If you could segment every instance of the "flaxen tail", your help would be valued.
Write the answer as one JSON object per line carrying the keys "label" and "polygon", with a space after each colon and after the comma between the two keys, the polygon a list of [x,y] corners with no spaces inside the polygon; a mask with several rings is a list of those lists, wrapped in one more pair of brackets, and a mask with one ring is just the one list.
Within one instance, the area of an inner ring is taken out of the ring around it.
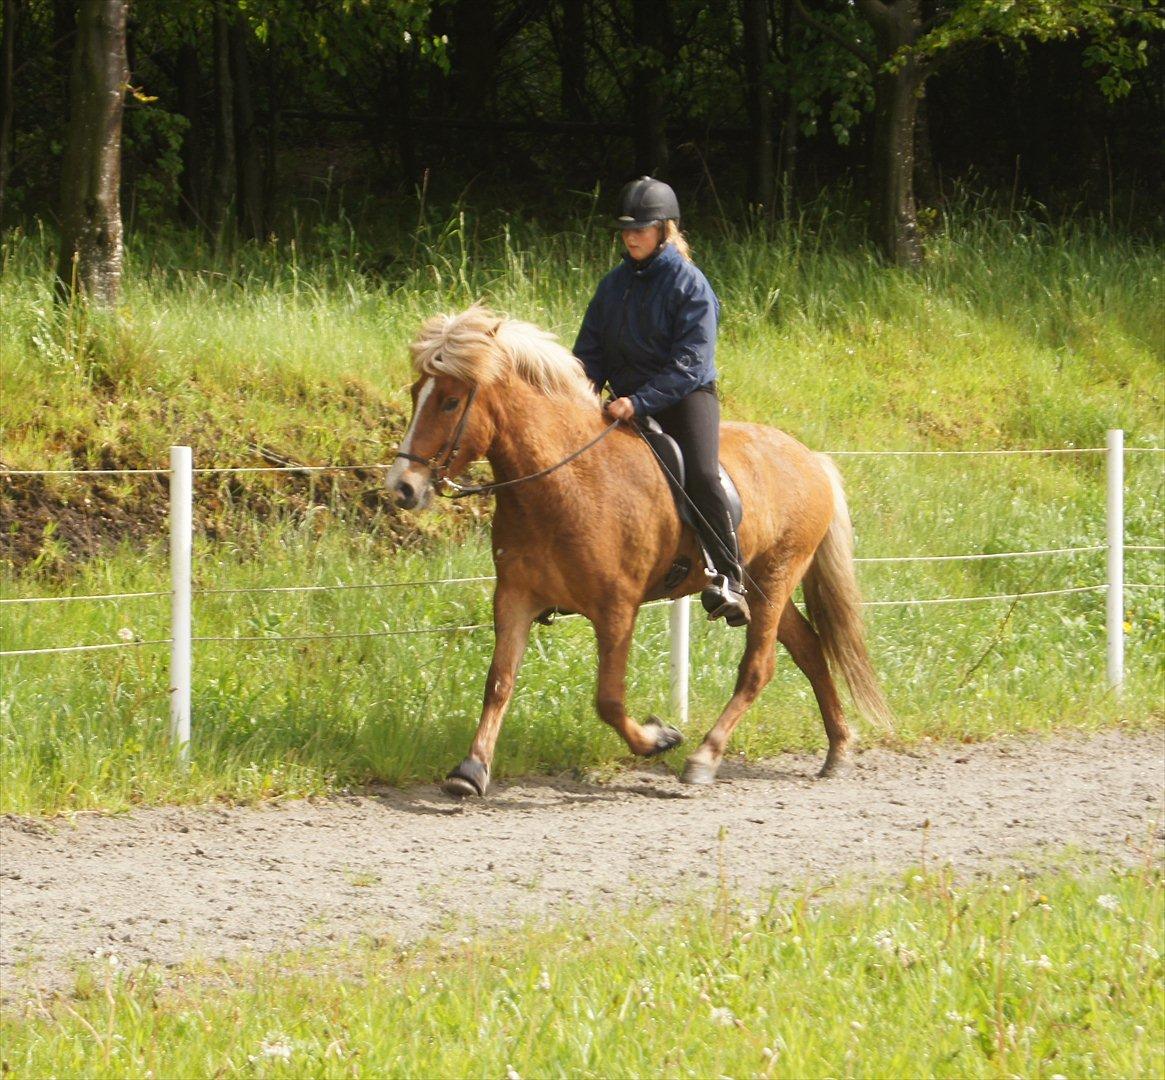
{"label": "flaxen tail", "polygon": [[833,490],[834,517],[802,582],[804,597],[810,619],[820,638],[825,655],[832,668],[842,673],[860,712],[889,731],[892,725],[892,716],[880,689],[867,649],[861,611],[861,599],[854,571],[852,524],[839,473],[832,461],[820,454],[820,460],[828,475]]}

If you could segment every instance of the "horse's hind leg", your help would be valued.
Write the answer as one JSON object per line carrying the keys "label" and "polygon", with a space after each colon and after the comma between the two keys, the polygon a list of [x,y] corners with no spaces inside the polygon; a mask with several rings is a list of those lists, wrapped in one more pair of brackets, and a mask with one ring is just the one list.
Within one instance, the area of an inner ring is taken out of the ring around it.
{"label": "horse's hind leg", "polygon": [[625,693],[626,671],[637,608],[633,603],[619,603],[613,600],[605,605],[604,613],[592,617],[599,649],[599,666],[596,699],[596,708],[602,720],[616,730],[635,754],[649,758],[671,749],[683,740],[680,731],[656,721],[640,724],[630,717],[625,711]]}
{"label": "horse's hind leg", "polygon": [[738,675],[733,696],[700,746],[687,760],[682,779],[687,784],[708,785],[713,783],[729,738],[744,712],[750,707],[771,679],[775,669],[775,641],[777,634],[779,604],[785,594],[769,593],[774,599],[774,605],[761,601],[753,605],[751,621],[748,625],[745,651],[738,668]]}
{"label": "horse's hind leg", "polygon": [[825,762],[818,775],[823,778],[835,775],[846,762],[851,733],[817,633],[790,599],[782,612],[778,630],[779,641],[787,648],[795,663],[810,681],[823,718],[829,745]]}
{"label": "horse's hind leg", "polygon": [[487,678],[480,722],[468,756],[449,773],[443,785],[444,791],[455,796],[485,795],[490,782],[490,767],[502,721],[513,692],[516,673],[527,644],[533,619],[538,608],[525,598],[510,594],[499,588],[494,601],[495,644],[493,659]]}

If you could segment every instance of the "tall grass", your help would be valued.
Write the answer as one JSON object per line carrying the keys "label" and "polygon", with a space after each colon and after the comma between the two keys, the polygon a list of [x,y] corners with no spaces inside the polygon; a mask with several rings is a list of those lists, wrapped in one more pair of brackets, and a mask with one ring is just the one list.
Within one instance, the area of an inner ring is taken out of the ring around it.
{"label": "tall grass", "polygon": [[[569,341],[596,280],[617,257],[612,238],[579,222],[559,233],[462,214],[428,219],[372,253],[343,221],[215,261],[183,238],[159,238],[131,249],[123,310],[106,322],[52,305],[49,237],[11,233],[0,250],[0,374],[5,405],[0,460],[12,468],[165,464],[170,443],[192,443],[197,465],[254,464],[257,444],[304,462],[387,462],[406,418],[407,343],[423,316],[479,299],[557,330]],[[780,425],[818,449],[1101,446],[1105,427],[1125,427],[1131,446],[1162,446],[1162,253],[1097,227],[1000,218],[967,204],[930,238],[930,262],[919,276],[885,269],[850,243],[847,220],[822,208],[792,227],[694,231],[693,246],[725,306],[718,357],[726,415]],[[196,647],[194,766],[177,768],[165,744],[165,649],[0,660],[0,809],[25,811],[328,790],[372,780],[432,779],[462,755],[476,717],[492,634],[481,630],[442,635],[292,642],[207,642]],[[959,737],[1160,720],[1162,593],[1129,591],[1129,682],[1119,701],[1103,685],[1102,593],[976,605],[868,608],[873,654],[898,718],[896,738]],[[310,498],[290,499],[291,478],[245,477],[199,487],[197,581],[208,588],[399,581],[488,573],[488,504],[401,521],[355,513],[374,481],[320,482]],[[1085,455],[1048,458],[841,458],[863,557],[1003,551],[1098,544],[1103,536],[1103,460]],[[499,774],[615,761],[622,745],[592,717],[594,659],[588,627],[568,621],[536,633],[500,745]],[[258,638],[490,622],[488,585],[197,599],[197,635]],[[36,529],[33,561],[3,571],[5,596],[166,589],[164,549],[144,531],[85,560],[19,501],[18,480],[0,480],[5,530]],[[865,564],[860,573],[870,600],[1036,591],[1101,583],[1102,555],[979,563]],[[165,600],[4,608],[4,649],[109,641],[125,628],[145,640],[167,637]],[[805,680],[786,663],[733,744],[752,755],[824,742]],[[741,639],[718,625],[695,633],[692,744],[730,694]],[[90,485],[67,479],[45,481],[36,498],[84,514],[115,503],[159,512],[165,493],[154,480],[133,477]],[[666,711],[665,614],[644,611],[632,660],[632,710]],[[1162,544],[1162,455],[1129,455],[1128,542]],[[1160,554],[1129,554],[1128,580],[1162,585]]]}

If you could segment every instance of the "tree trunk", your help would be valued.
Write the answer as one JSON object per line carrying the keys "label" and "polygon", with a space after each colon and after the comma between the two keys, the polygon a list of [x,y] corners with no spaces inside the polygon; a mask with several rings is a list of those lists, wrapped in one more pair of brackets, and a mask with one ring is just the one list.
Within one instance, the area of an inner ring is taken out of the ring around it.
{"label": "tree trunk", "polygon": [[187,129],[184,135],[181,150],[182,171],[179,179],[182,217],[188,224],[203,224],[204,220],[206,190],[205,159],[205,133],[201,110],[202,78],[196,46],[187,42],[179,48],[176,59],[176,83],[178,111],[187,121]]}
{"label": "tree trunk", "polygon": [[895,265],[914,268],[922,264],[923,253],[918,231],[913,181],[914,169],[914,132],[918,98],[925,76],[917,60],[908,55],[893,71],[886,71],[886,65],[901,49],[914,43],[920,34],[919,0],[857,0],[857,7],[873,28],[877,52],[877,66],[874,79],[875,101],[875,123],[871,177],[872,228],[875,241],[886,258]]}
{"label": "tree trunk", "polygon": [[757,206],[772,209],[773,184],[772,95],[766,70],[769,56],[768,14],[766,0],[741,0],[747,108],[751,130],[749,172],[749,202]]}
{"label": "tree trunk", "polygon": [[265,60],[265,77],[268,111],[264,156],[263,181],[263,220],[266,234],[274,229],[278,188],[277,158],[279,114],[279,94],[277,68],[277,38],[269,33],[266,41]]}
{"label": "tree trunk", "polygon": [[942,192],[934,162],[930,134],[928,99],[924,89],[919,97],[915,125],[915,159],[914,180],[917,199],[922,205],[933,208],[942,205]]}
{"label": "tree trunk", "polygon": [[662,76],[666,58],[666,47],[670,17],[670,0],[633,0],[633,32],[635,44],[640,53],[633,74],[632,107],[635,132],[635,157],[637,174],[660,177],[667,175],[669,152],[666,134],[665,103]]}
{"label": "tree trunk", "polygon": [[496,17],[494,0],[459,0],[452,14],[453,29],[451,65],[458,111],[461,115],[478,117],[489,116],[496,60],[495,26]]}
{"label": "tree trunk", "polygon": [[0,223],[2,223],[13,150],[15,33],[16,29],[17,0],[3,0],[3,28],[0,34]]}
{"label": "tree trunk", "polygon": [[411,123],[415,64],[411,52],[398,51],[394,57],[392,71],[385,74],[383,96],[386,106],[385,110],[392,122],[396,152],[402,180],[410,188],[415,187],[420,178],[416,146]]}
{"label": "tree trunk", "polygon": [[236,14],[229,28],[229,64],[233,87],[233,113],[236,159],[236,216],[240,235],[250,239],[258,239],[264,235],[262,174],[256,130],[248,50],[249,29],[242,14]]}
{"label": "tree trunk", "polygon": [[784,99],[784,118],[781,129],[781,139],[779,152],[781,213],[783,219],[788,220],[791,216],[796,178],[799,143],[799,118],[794,90],[796,55],[792,39],[795,22],[794,0],[783,0],[781,12],[781,38],[786,80]]}
{"label": "tree trunk", "polygon": [[125,89],[129,79],[125,47],[128,0],[94,0],[79,6],[70,88],[70,111],[64,150],[61,204],[61,243],[58,270],[59,285],[66,296],[77,286],[94,305],[111,309],[117,302],[121,280],[123,236],[119,202],[121,133]]}
{"label": "tree trunk", "polygon": [[588,110],[586,102],[586,75],[585,0],[563,0],[562,46],[560,51],[561,69],[561,107],[564,118],[571,120],[584,120],[588,118]]}
{"label": "tree trunk", "polygon": [[221,2],[216,8],[212,23],[214,48],[214,142],[209,210],[207,215],[208,225],[217,246],[222,242],[235,183],[235,162],[233,88],[229,60],[229,24]]}

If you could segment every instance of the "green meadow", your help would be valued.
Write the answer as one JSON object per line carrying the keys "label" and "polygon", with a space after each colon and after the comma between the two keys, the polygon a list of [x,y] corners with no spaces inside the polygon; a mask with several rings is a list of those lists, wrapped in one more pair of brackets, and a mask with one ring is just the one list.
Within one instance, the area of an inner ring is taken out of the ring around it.
{"label": "green meadow", "polygon": [[[1163,545],[1165,261],[1160,248],[1085,222],[1049,226],[1031,214],[1004,216],[965,198],[928,237],[929,262],[919,275],[886,269],[854,242],[852,220],[822,204],[791,225],[693,229],[693,249],[724,304],[718,358],[726,417],[780,425],[814,448],[839,452],[862,558],[1028,551],[1104,544],[1104,459],[1102,455],[851,457],[846,451],[1103,447],[1106,428],[1126,429],[1126,542],[1146,549]],[[0,658],[0,811],[28,813],[336,791],[370,782],[432,780],[462,757],[475,721],[490,650],[490,584],[400,585],[488,575],[488,501],[440,506],[426,517],[395,514],[370,472],[199,474],[196,500],[195,651],[192,765],[178,766],[167,747],[167,646],[148,644],[100,653]],[[463,212],[425,218],[370,245],[360,222],[298,227],[292,235],[217,258],[185,238],[157,236],[129,248],[123,308],[108,320],[53,305],[51,235],[12,231],[0,249],[0,461],[10,469],[166,468],[171,443],[192,445],[197,467],[387,463],[408,419],[408,342],[424,316],[479,301],[572,337],[597,279],[616,260],[615,242],[584,215],[554,231]],[[1105,688],[1103,592],[960,604],[870,606],[870,648],[897,720],[893,732],[863,729],[866,740],[905,744],[925,737],[976,740],[1005,733],[1161,723],[1163,553],[1144,549],[1127,555],[1127,684],[1119,699]],[[3,598],[167,590],[164,477],[4,477],[0,471],[5,560],[0,583]],[[624,747],[593,715],[594,640],[580,619],[536,629],[501,741],[496,774],[618,765]],[[878,602],[1093,588],[1104,583],[1104,552],[969,562],[866,562],[858,568],[866,599]],[[168,637],[167,601],[163,597],[109,602],[2,606],[4,650]],[[748,756],[825,746],[809,685],[787,660],[733,742]],[[690,749],[729,696],[741,640],[722,625],[694,625]],[[631,711],[667,715],[667,611],[644,609],[631,662]],[[342,583],[377,588],[301,593],[230,591]],[[405,636],[397,630],[476,627]]]}

